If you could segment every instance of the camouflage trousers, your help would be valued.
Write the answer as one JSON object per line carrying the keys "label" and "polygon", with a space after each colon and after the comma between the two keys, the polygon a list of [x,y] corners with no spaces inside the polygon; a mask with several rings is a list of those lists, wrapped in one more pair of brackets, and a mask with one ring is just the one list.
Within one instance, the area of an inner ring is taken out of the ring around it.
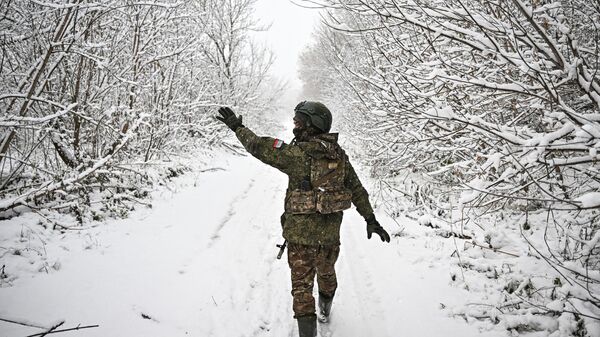
{"label": "camouflage trousers", "polygon": [[340,251],[339,245],[315,246],[288,243],[288,262],[291,272],[292,289],[294,318],[306,316],[315,315],[315,300],[313,296],[313,291],[315,275],[317,276],[318,289],[320,293],[326,296],[333,296],[337,287],[337,281],[334,266]]}

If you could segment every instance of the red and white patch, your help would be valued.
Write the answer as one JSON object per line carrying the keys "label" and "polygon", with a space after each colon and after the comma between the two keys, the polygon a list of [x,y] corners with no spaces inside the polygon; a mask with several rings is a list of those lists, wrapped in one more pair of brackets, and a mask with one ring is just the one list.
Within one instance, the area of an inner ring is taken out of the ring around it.
{"label": "red and white patch", "polygon": [[279,139],[275,139],[273,145],[274,150],[276,148],[280,148],[282,147],[284,143],[283,141]]}

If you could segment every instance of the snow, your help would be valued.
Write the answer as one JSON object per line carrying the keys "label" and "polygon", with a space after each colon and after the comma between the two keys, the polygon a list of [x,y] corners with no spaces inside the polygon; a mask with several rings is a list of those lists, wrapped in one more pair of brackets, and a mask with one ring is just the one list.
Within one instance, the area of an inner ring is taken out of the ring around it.
{"label": "snow", "polygon": [[503,156],[501,153],[497,152],[492,154],[488,156],[486,161],[482,166],[482,170],[486,170],[493,167],[496,171],[498,171],[500,167],[501,160]]}
{"label": "snow", "polygon": [[369,112],[374,115],[380,117],[385,117],[389,114],[386,111],[382,110],[372,110]]}
{"label": "snow", "polygon": [[432,223],[432,219],[431,215],[427,214],[423,214],[417,221],[418,221],[419,225],[424,226],[433,224]]}
{"label": "snow", "polygon": [[[64,328],[80,325],[100,325],[78,333],[86,336],[297,336],[295,321],[292,317],[289,272],[285,259],[276,260],[276,243],[281,243],[279,217],[281,213],[286,182],[285,176],[250,157],[226,156],[213,159],[212,165],[228,169],[190,173],[178,178],[175,185],[154,192],[154,207],[136,210],[129,219],[109,221],[80,231],[67,231],[63,234],[36,225],[40,218],[32,212],[0,223],[0,247],[16,247],[20,244],[38,251],[24,250],[21,255],[4,255],[3,262],[10,281],[4,280],[0,289],[0,318],[10,317],[19,321],[35,322],[38,326],[49,327],[58,319],[65,320]],[[366,239],[364,220],[353,210],[346,212],[342,232],[341,254],[337,264],[339,286],[329,329],[339,336],[411,336],[505,336],[505,332],[490,324],[468,323],[442,308],[453,308],[462,302],[466,290],[452,285],[450,275],[454,273],[450,257],[455,248],[450,240],[428,235],[430,230],[402,216],[398,221],[406,227],[402,230],[384,214],[378,212],[379,221],[394,235],[391,244]],[[40,329],[0,321],[0,335],[15,336],[37,333]]]}
{"label": "snow", "polygon": [[589,208],[596,207],[600,206],[600,192],[590,192],[576,198],[575,199],[576,202],[580,202],[582,208]]}
{"label": "snow", "polygon": [[459,199],[459,203],[460,207],[465,207],[463,206],[473,201],[480,196],[482,192],[485,192],[487,188],[487,184],[485,180],[478,177],[467,183],[466,186],[469,188],[462,192]]}
{"label": "snow", "polygon": [[528,145],[534,146],[537,142],[540,146],[547,146],[552,142],[556,140],[564,137],[570,133],[575,129],[574,125],[571,123],[565,123],[559,130],[545,134],[545,135],[538,138],[534,138],[529,141]]}
{"label": "snow", "polygon": [[595,124],[586,124],[581,127],[584,133],[580,133],[577,135],[581,135],[583,139],[587,133],[587,138],[592,137],[596,138],[600,138],[600,126],[599,126]]}
{"label": "snow", "polygon": [[436,108],[432,108],[426,111],[425,114],[428,115],[442,118],[449,119],[455,118],[455,115],[452,108],[449,106],[445,106],[447,107]]}

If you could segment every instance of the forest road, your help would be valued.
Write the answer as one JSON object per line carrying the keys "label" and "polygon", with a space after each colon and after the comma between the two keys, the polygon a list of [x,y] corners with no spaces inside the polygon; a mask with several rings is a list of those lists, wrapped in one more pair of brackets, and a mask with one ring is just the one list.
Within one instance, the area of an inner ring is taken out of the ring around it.
{"label": "forest road", "polygon": [[[18,279],[12,287],[0,288],[0,316],[24,319],[42,325],[49,325],[58,320],[66,320],[64,327],[97,324],[101,327],[76,332],[78,336],[192,336],[209,337],[253,336],[266,337],[297,336],[296,325],[291,308],[290,276],[286,255],[278,261],[276,244],[282,242],[280,222],[287,179],[285,175],[251,157],[226,156],[213,164],[226,169],[202,173],[191,173],[179,178],[178,190],[155,196],[154,208],[133,212],[129,219],[117,220],[47,244],[49,251],[62,252],[60,271],[40,273]],[[449,256],[452,248],[423,241],[419,235],[393,236],[391,243],[382,243],[377,236],[367,241],[364,221],[353,208],[345,212],[341,235],[341,252],[337,265],[339,286],[334,302],[331,322],[320,330],[322,336],[366,337],[421,336],[480,336],[479,330],[440,311],[440,303],[448,304],[458,291],[449,287],[449,265],[426,262],[436,255]],[[0,327],[0,336],[26,336],[41,330],[3,323]],[[391,234],[399,232],[401,228],[378,211],[378,218]],[[51,249],[53,245],[62,249]]]}

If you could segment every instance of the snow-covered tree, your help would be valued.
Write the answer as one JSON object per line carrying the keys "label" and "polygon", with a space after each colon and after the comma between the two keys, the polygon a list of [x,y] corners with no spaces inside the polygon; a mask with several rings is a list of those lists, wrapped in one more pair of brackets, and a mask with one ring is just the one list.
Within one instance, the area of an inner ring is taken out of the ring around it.
{"label": "snow-covered tree", "polygon": [[[227,142],[216,142],[226,135],[213,118],[218,105],[259,106],[273,96],[263,94],[261,84],[272,61],[269,51],[246,40],[247,33],[258,26],[250,19],[255,1],[247,0],[228,1],[225,6],[219,1],[202,0],[181,2],[112,0],[106,1],[57,0],[53,1],[2,1],[0,76],[0,199],[0,209],[6,217],[19,205],[33,210],[43,204],[80,213],[90,205],[89,194],[100,189],[103,200],[139,202],[147,193],[144,187],[151,180],[145,169],[152,162],[167,160],[192,149]],[[116,212],[126,212],[128,207]]]}
{"label": "snow-covered tree", "polygon": [[[328,9],[312,59],[322,56],[320,76],[330,79],[317,81],[305,75],[307,83],[324,83],[316,91],[324,94],[337,87],[356,98],[338,102],[344,112],[351,115],[347,128],[355,131],[355,139],[362,139],[369,158],[387,193],[406,197],[424,213],[434,215],[451,224],[482,226],[483,218],[523,218],[510,224],[517,231],[521,230],[534,253],[543,258],[557,271],[562,281],[580,290],[564,296],[570,304],[557,311],[546,305],[547,299],[531,300],[547,314],[573,313],[585,317],[584,302],[600,307],[598,294],[600,234],[599,228],[600,180],[597,163],[600,132],[599,29],[600,9],[596,4],[584,1],[462,1],[458,0],[406,1],[349,1],[306,1]],[[553,233],[535,241],[535,229]],[[397,209],[398,198],[387,196],[384,200]],[[333,92],[328,99],[336,100],[341,94]],[[532,225],[536,215],[545,220]]]}

